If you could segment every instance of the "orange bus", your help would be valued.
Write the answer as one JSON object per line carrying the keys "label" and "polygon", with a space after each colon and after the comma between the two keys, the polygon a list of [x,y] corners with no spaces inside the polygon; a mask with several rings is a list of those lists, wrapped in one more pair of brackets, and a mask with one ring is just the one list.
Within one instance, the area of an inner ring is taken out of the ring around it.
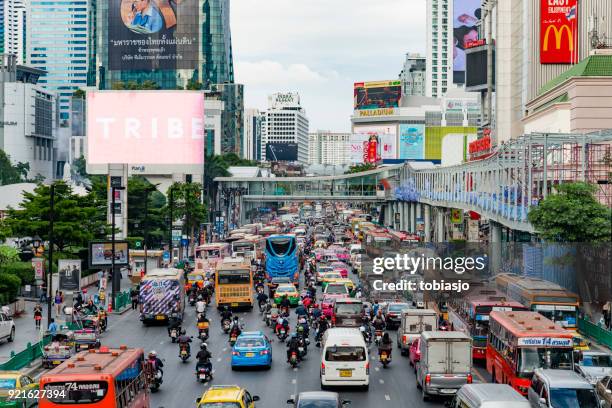
{"label": "orange bus", "polygon": [[508,384],[526,397],[533,373],[536,368],[573,370],[573,332],[564,329],[545,317],[536,312],[530,311],[502,312],[494,311],[490,313],[489,324],[490,328],[486,351],[486,363],[487,371],[492,375],[492,382]]}
{"label": "orange bus", "polygon": [[132,349],[122,346],[118,349],[111,349],[104,347],[78,353],[64,363],[43,375],[40,380],[40,389],[46,393],[39,401],[39,408],[61,407],[88,408],[150,408],[150,398],[145,363],[144,350],[139,348]]}

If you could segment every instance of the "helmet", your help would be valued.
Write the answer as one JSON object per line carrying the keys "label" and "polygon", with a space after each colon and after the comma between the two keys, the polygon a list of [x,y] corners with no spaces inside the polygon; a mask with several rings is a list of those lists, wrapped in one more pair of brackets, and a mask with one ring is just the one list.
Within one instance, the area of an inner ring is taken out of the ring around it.
{"label": "helmet", "polygon": [[200,346],[200,349],[205,350],[207,348],[207,344],[206,343],[202,343]]}
{"label": "helmet", "polygon": [[148,357],[151,358],[155,358],[157,355],[156,351],[152,350],[149,353]]}
{"label": "helmet", "polygon": [[304,331],[304,327],[302,325],[298,325],[297,330],[298,332],[302,332]]}
{"label": "helmet", "polygon": [[312,308],[318,309],[319,307],[320,306],[316,303],[315,302],[312,306],[314,307]]}
{"label": "helmet", "polygon": [[300,306],[303,305],[303,301],[299,300],[301,301],[298,301],[298,305]]}
{"label": "helmet", "polygon": [[185,329],[181,329],[181,335],[186,335],[186,330]]}

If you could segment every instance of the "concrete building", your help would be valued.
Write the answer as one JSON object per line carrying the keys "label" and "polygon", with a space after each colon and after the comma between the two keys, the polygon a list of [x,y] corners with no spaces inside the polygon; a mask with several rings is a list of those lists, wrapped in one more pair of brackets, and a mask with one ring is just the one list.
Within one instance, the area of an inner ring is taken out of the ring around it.
{"label": "concrete building", "polygon": [[205,156],[216,155],[222,155],[221,144],[223,132],[222,118],[224,109],[224,102],[215,98],[211,98],[207,93],[205,101],[205,130],[206,134],[205,147]]}
{"label": "concrete building", "polygon": [[19,162],[28,163],[30,168],[28,177],[33,178],[39,175],[50,181],[61,173],[57,167],[57,141],[58,125],[57,116],[58,102],[55,93],[43,88],[38,82],[40,76],[44,75],[44,71],[16,64],[16,56],[11,54],[0,54],[0,148],[10,157],[12,162]]}
{"label": "concrete building", "polygon": [[[304,164],[308,162],[308,138],[309,122],[304,109],[301,105],[299,94],[295,93],[275,93],[268,97],[269,105],[267,110],[264,114],[264,120],[262,126],[261,158],[265,161],[296,161]],[[288,153],[284,158],[278,157],[267,157],[266,152],[267,145],[278,147]],[[298,154],[294,154],[295,147]]]}
{"label": "concrete building", "polygon": [[309,134],[309,156],[308,163],[312,165],[314,164],[333,165],[342,165],[351,163],[349,154],[351,133],[337,133],[329,131],[318,130],[317,132]]}
{"label": "concrete building", "polygon": [[453,83],[453,45],[452,0],[427,0],[426,8],[427,12],[427,20],[426,47],[427,51],[426,60],[426,96],[431,97],[440,97],[444,95]]}
{"label": "concrete building", "polygon": [[402,70],[398,76],[402,83],[402,96],[426,96],[426,90],[427,79],[426,70],[426,58],[418,54],[408,53]]}
{"label": "concrete building", "polygon": [[262,125],[262,113],[257,109],[245,109],[244,136],[245,143],[244,143],[242,156],[246,159],[260,161],[261,159],[261,147]]}
{"label": "concrete building", "polygon": [[0,0],[0,54],[12,54],[17,56],[17,64],[23,65],[25,63],[26,43],[26,8],[24,0]]}

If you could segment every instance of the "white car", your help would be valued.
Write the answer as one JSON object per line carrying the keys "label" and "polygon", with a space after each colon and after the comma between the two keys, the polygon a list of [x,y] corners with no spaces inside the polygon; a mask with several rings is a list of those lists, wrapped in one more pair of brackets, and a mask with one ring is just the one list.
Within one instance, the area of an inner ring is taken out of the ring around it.
{"label": "white car", "polygon": [[11,316],[4,313],[0,313],[0,341],[5,339],[12,343],[15,337],[15,325],[14,321]]}

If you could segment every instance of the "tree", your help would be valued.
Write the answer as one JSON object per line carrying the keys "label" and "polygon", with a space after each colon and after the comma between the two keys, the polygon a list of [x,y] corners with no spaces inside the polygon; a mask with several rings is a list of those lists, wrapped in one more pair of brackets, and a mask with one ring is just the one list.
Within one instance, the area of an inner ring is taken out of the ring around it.
{"label": "tree", "polygon": [[363,172],[376,169],[376,165],[369,163],[364,163],[362,164],[357,164],[350,167],[348,171],[345,172],[345,174],[351,174]]}
{"label": "tree", "polygon": [[173,183],[168,190],[168,196],[172,195],[172,223],[176,220],[183,219],[183,232],[192,238],[196,238],[196,232],[199,228],[200,224],[206,222],[207,218],[207,206],[201,202],[202,186],[200,183]]}
{"label": "tree", "polygon": [[195,81],[192,79],[190,79],[187,84],[185,88],[185,90],[200,90],[204,89],[204,87],[202,83],[197,81]]}
{"label": "tree", "polygon": [[19,162],[14,165],[11,162],[10,157],[4,151],[0,149],[0,185],[5,185],[18,183],[25,182],[27,178],[27,175],[30,170],[29,163],[25,163]]}
{"label": "tree", "polygon": [[[55,192],[54,231],[54,243],[59,251],[64,251],[72,247],[83,247],[92,239],[105,237],[108,232],[108,228],[102,209],[106,208],[106,201],[102,202],[94,195],[80,196],[73,193],[71,187],[62,182],[56,182]],[[24,199],[19,209],[9,209],[5,223],[11,229],[12,233],[18,236],[32,236],[39,235],[43,240],[47,241],[49,237],[50,203],[50,186],[39,184],[32,193],[24,193]]]}
{"label": "tree", "polygon": [[557,194],[549,195],[539,203],[537,207],[531,209],[529,213],[528,218],[538,233],[544,240],[554,242],[604,242],[612,240],[612,210],[598,202],[594,196],[597,186],[582,182],[576,182],[556,185]]}
{"label": "tree", "polygon": [[[166,203],[166,199],[162,193],[156,190],[156,187],[145,178],[141,176],[134,176],[128,179],[128,235],[131,237],[145,237],[145,227],[148,227],[147,245],[149,248],[160,247],[164,236],[164,231],[167,229],[162,210]],[[145,209],[145,204],[148,199],[148,204]]]}
{"label": "tree", "polygon": [[72,98],[80,99],[84,99],[86,95],[86,93],[85,91],[81,89],[78,89],[74,91],[72,95]]}
{"label": "tree", "polygon": [[124,82],[120,81],[112,83],[111,88],[114,90],[158,90],[162,88],[155,82],[150,80],[146,80],[141,82],[132,81]]}

